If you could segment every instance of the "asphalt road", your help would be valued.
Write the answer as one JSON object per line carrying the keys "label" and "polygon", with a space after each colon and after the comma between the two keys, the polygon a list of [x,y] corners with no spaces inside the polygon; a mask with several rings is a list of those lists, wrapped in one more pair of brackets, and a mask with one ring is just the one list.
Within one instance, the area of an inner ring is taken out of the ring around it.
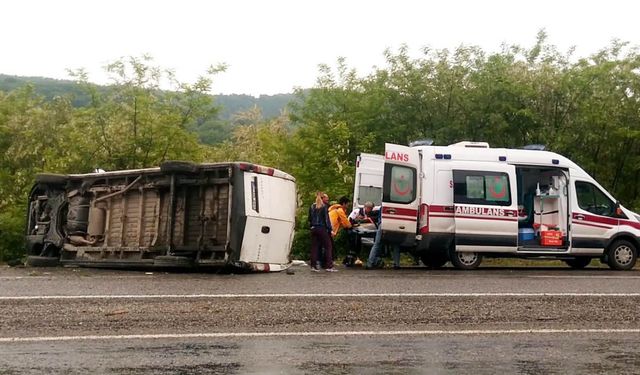
{"label": "asphalt road", "polygon": [[76,268],[0,268],[0,374],[29,373],[123,373],[128,374],[195,373],[459,373],[640,373],[640,271],[618,272],[603,269],[571,270],[567,268],[487,268],[474,271],[408,269],[386,270],[341,269],[338,273],[313,273],[304,267],[295,267],[295,274],[217,274],[122,271]]}

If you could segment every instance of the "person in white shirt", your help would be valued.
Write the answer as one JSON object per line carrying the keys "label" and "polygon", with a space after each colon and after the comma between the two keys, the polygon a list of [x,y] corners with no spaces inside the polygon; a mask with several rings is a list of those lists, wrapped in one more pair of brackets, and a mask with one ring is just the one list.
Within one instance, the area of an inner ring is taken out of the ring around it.
{"label": "person in white shirt", "polygon": [[[375,210],[373,202],[367,201],[363,207],[355,208],[348,217],[353,226],[356,227],[363,224],[372,224],[373,229],[377,228],[379,214],[379,210]],[[343,262],[347,266],[361,265],[362,261],[358,257],[360,251],[361,245],[360,237],[362,236],[362,232],[357,230],[350,229],[348,232],[350,248],[348,253]]]}
{"label": "person in white shirt", "polygon": [[374,205],[371,201],[366,201],[363,207],[354,209],[349,216],[349,220],[354,224],[366,223],[370,223],[377,224],[378,220],[379,210],[374,210]]}

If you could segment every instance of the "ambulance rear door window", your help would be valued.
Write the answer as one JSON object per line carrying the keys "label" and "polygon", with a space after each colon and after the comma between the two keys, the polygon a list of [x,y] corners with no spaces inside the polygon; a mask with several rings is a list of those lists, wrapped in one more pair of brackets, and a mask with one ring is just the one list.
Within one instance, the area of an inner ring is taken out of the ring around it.
{"label": "ambulance rear door window", "polygon": [[384,201],[395,203],[412,203],[416,198],[416,172],[415,168],[397,165],[385,164],[384,183],[383,196],[384,194]]}

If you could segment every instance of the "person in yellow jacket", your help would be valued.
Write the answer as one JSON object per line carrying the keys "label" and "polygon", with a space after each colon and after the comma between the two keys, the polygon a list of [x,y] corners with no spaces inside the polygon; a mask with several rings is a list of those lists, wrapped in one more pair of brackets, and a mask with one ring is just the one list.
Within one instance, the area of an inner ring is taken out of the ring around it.
{"label": "person in yellow jacket", "polygon": [[332,227],[332,232],[331,234],[332,238],[335,238],[342,227],[346,229],[351,229],[352,225],[347,216],[346,212],[347,212],[350,201],[345,195],[339,199],[338,203],[330,206],[328,210],[331,223]]}

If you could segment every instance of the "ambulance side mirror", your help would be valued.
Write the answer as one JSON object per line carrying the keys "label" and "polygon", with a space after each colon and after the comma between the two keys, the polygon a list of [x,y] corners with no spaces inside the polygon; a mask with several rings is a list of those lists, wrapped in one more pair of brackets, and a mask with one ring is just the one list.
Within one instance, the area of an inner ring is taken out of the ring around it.
{"label": "ambulance side mirror", "polygon": [[615,208],[615,213],[616,217],[626,217],[623,212],[620,206],[620,202],[618,201],[616,201]]}

